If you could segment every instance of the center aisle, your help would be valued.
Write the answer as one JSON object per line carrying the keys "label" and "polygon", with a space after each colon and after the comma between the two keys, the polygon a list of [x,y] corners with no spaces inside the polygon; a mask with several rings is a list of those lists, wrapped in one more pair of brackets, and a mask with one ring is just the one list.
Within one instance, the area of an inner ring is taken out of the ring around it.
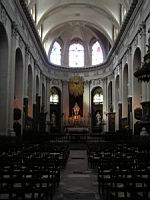
{"label": "center aisle", "polygon": [[100,200],[98,193],[97,178],[97,173],[95,173],[90,168],[89,170],[88,164],[86,150],[71,150],[67,164],[65,168],[61,173],[61,175],[60,184],[55,196],[54,195],[54,200],[73,200],[77,199],[82,200]]}

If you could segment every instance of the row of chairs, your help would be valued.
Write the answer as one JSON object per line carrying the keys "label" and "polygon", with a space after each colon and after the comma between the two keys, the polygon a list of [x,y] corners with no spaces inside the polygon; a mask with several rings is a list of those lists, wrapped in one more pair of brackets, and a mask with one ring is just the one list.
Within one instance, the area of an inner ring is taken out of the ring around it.
{"label": "row of chairs", "polygon": [[[14,151],[3,152],[0,156],[0,199],[23,199],[21,200],[30,199],[52,199],[56,189],[58,187],[60,179],[60,168],[62,164],[64,165],[69,154],[68,146],[61,146],[61,148],[56,148],[57,146],[53,144],[45,143],[45,146],[43,143],[42,145],[38,144],[24,146],[14,149]],[[53,150],[52,148],[53,145]]]}
{"label": "row of chairs", "polygon": [[98,187],[100,195],[102,196],[104,200],[150,200],[150,150],[142,148],[137,145],[126,144],[120,143],[122,144],[114,144],[110,143],[112,144],[105,145],[101,148],[101,152],[99,146],[97,149],[93,147],[88,149],[88,157],[89,165],[93,168],[98,169]]}
{"label": "row of chairs", "polygon": [[107,158],[103,157],[99,163],[98,168],[98,185],[99,193],[102,194],[105,199],[120,199],[125,200],[130,199],[135,199],[146,200],[150,198],[149,196],[150,190],[150,165],[147,161],[146,159],[145,161],[138,159],[140,160],[133,160],[130,158],[121,158],[123,157],[112,158],[107,156]]}

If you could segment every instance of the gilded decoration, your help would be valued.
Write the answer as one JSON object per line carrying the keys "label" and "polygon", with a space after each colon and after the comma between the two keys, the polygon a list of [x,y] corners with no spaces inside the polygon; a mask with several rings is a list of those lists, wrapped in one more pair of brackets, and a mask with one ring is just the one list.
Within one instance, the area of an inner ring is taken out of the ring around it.
{"label": "gilded decoration", "polygon": [[68,85],[69,89],[69,93],[74,96],[77,97],[77,96],[81,96],[83,94],[84,90],[84,81],[82,77],[78,76],[75,76],[69,80],[69,84]]}

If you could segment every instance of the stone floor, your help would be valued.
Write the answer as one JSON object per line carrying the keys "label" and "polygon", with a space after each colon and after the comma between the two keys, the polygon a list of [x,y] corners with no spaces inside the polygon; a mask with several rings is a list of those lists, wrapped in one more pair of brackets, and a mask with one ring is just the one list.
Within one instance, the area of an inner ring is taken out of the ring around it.
{"label": "stone floor", "polygon": [[71,149],[69,158],[66,166],[64,170],[62,170],[61,175],[61,179],[59,187],[54,197],[54,200],[78,200],[76,199],[83,200],[100,200],[98,193],[97,173],[96,172],[91,170],[88,166],[86,151],[87,150],[72,150]]}

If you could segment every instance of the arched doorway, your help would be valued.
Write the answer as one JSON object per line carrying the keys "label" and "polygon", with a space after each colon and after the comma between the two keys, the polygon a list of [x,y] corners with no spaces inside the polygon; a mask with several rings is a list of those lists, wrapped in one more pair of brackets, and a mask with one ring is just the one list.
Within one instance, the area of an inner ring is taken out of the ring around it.
{"label": "arched doorway", "polygon": [[22,121],[21,119],[23,106],[23,59],[21,50],[19,48],[16,50],[15,63],[15,78],[14,95],[14,125],[13,125],[16,136],[20,136],[21,135],[21,131]]}
{"label": "arched doorway", "polygon": [[103,115],[103,91],[101,87],[97,87],[93,89],[91,95],[91,113],[92,119],[91,117],[92,122],[91,120],[92,128],[92,132],[96,133],[100,133],[103,129],[102,123]]}
{"label": "arched doorway", "polygon": [[0,22],[0,133],[1,135],[5,135],[7,132],[7,113],[8,99],[7,95],[8,87],[7,89],[8,83],[8,79],[7,81],[8,73],[8,43],[7,34],[3,25]]}
{"label": "arched doorway", "polygon": [[50,91],[50,118],[51,132],[54,133],[60,133],[61,131],[61,93],[59,89],[60,88],[54,87],[52,87]]}

